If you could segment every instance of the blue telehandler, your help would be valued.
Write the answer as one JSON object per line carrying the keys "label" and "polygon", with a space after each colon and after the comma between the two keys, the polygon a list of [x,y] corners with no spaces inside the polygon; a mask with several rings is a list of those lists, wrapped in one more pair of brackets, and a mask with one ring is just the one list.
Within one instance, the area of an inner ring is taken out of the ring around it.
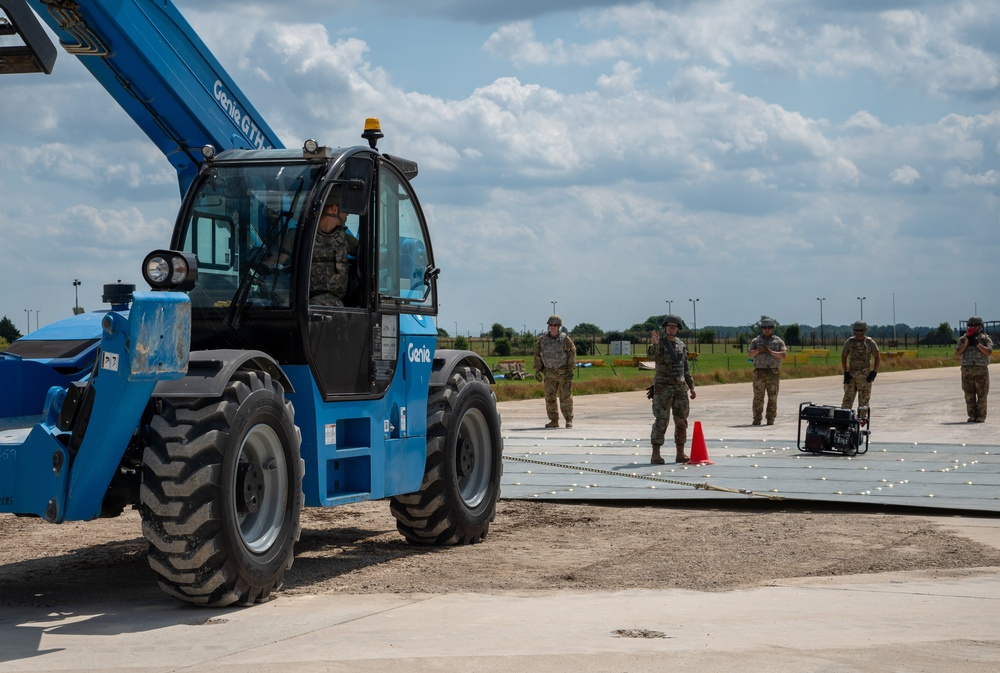
{"label": "blue telehandler", "polygon": [[[116,516],[129,507],[139,509],[149,562],[165,592],[183,601],[206,606],[249,605],[269,599],[293,563],[302,507],[322,507],[373,499],[388,499],[399,530],[412,544],[472,544],[484,539],[495,516],[502,469],[502,440],[492,375],[484,360],[474,352],[436,349],[439,269],[435,267],[428,226],[412,184],[418,164],[377,149],[383,135],[377,118],[366,119],[361,146],[329,147],[309,139],[298,149],[286,149],[169,0],[0,0],[0,74],[51,73],[57,53],[39,19],[46,23],[67,52],[74,54],[159,147],[177,171],[183,197],[169,246],[149,253],[141,264],[149,292],[118,282],[103,287],[110,310],[77,315],[29,333],[0,354],[0,512],[39,517],[51,523]],[[336,301],[319,301],[314,290],[329,260],[316,252],[323,209],[338,205],[351,241],[344,292]]]}

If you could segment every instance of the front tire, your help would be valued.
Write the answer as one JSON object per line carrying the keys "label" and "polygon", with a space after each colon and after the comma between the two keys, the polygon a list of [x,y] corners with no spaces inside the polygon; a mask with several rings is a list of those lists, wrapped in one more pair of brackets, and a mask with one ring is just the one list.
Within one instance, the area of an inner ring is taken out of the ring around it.
{"label": "front tire", "polygon": [[283,387],[264,372],[238,371],[220,398],[160,399],[161,411],[150,423],[150,441],[144,453],[144,480],[140,494],[144,536],[150,541],[148,560],[165,592],[185,602],[215,607],[235,604],[245,606],[266,601],[279,586],[294,557],[294,544],[300,536],[300,514],[303,504],[302,483],[304,466],[300,456],[300,432],[294,424],[292,405],[284,399]]}
{"label": "front tire", "polygon": [[417,493],[392,497],[389,509],[397,520],[397,529],[411,543],[441,545],[472,544],[484,539],[495,516],[502,472],[502,440],[495,396],[479,369],[460,365],[452,374],[446,386],[431,393],[428,400],[427,459],[423,483]]}

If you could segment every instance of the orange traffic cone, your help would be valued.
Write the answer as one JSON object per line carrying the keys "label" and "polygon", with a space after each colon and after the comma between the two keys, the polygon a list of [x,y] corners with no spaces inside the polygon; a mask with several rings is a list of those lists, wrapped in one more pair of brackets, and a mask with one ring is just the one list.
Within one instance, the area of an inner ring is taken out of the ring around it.
{"label": "orange traffic cone", "polygon": [[689,465],[714,464],[714,462],[709,459],[702,426],[700,421],[695,421],[694,427],[690,460],[686,463]]}

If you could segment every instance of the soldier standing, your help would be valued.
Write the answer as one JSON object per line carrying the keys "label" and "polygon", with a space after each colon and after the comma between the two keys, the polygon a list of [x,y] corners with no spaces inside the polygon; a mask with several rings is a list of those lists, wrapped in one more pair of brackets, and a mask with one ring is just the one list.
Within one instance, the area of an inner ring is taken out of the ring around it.
{"label": "soldier standing", "polygon": [[[867,324],[859,319],[853,325],[854,336],[846,340],[842,348],[841,363],[844,376],[844,395],[841,408],[851,409],[856,395],[858,399],[860,418],[867,419],[872,385],[880,366],[880,353],[876,342],[871,338],[866,336]],[[870,364],[874,358],[874,367]]]}
{"label": "soldier standing", "polygon": [[560,408],[565,419],[565,427],[573,428],[572,376],[575,365],[576,349],[574,342],[569,335],[561,331],[562,321],[558,314],[548,317],[546,333],[538,337],[534,351],[534,362],[535,378],[540,381],[544,380],[544,389],[546,410],[549,421],[544,427],[549,428],[558,428]]}
{"label": "soldier standing", "polygon": [[654,330],[651,334],[651,344],[647,353],[656,365],[652,396],[652,409],[654,417],[651,433],[652,456],[651,464],[665,464],[660,452],[672,412],[674,420],[674,437],[676,448],[675,462],[680,463],[688,462],[689,458],[685,451],[690,404],[688,398],[695,399],[696,395],[687,355],[686,345],[677,336],[682,322],[677,315],[667,314],[662,323],[666,338],[662,344],[659,333]]}
{"label": "soldier standing", "polygon": [[748,355],[753,361],[754,369],[753,384],[752,425],[760,425],[764,410],[764,398],[767,394],[766,425],[773,425],[776,416],[779,385],[779,369],[781,362],[787,355],[786,346],[782,339],[774,334],[775,320],[765,317],[761,322],[762,334],[753,338],[749,345]]}
{"label": "soldier standing", "polygon": [[967,333],[959,339],[955,353],[961,359],[961,383],[965,398],[969,422],[985,422],[987,415],[987,398],[989,390],[989,363],[993,348],[993,341],[983,330],[983,319],[974,315],[967,322]]}

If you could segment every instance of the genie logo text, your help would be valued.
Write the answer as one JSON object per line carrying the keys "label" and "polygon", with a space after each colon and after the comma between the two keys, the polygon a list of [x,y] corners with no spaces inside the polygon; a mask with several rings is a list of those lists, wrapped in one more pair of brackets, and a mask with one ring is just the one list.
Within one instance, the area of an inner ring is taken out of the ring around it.
{"label": "genie logo text", "polygon": [[407,347],[407,358],[412,363],[431,363],[431,350],[425,346],[416,346],[412,343],[409,343]]}
{"label": "genie logo text", "polygon": [[236,101],[220,81],[216,80],[213,89],[214,96],[221,107],[240,129],[244,136],[255,149],[269,149],[270,145],[266,142],[264,134],[248,114],[241,109]]}

